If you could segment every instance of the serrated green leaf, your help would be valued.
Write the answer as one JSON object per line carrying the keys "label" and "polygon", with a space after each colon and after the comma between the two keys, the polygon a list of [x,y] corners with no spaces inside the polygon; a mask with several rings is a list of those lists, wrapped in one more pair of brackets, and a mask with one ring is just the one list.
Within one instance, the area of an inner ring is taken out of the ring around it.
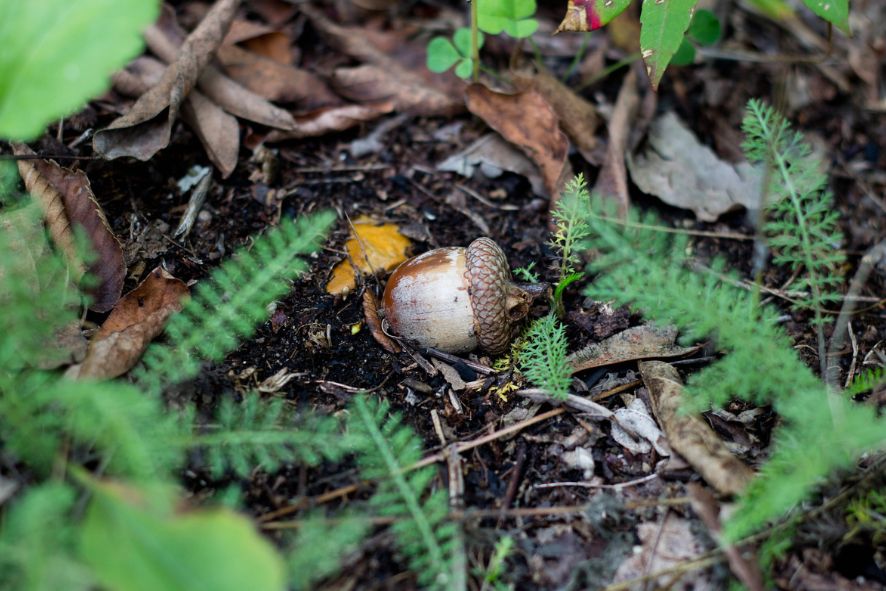
{"label": "serrated green leaf", "polygon": [[846,34],[850,34],[848,19],[848,10],[849,12],[848,0],[803,0],[803,3],[814,13],[825,20],[833,24]]}
{"label": "serrated green leaf", "polygon": [[123,66],[143,50],[141,32],[156,18],[159,4],[156,0],[53,0],[24,1],[9,0],[0,3],[0,39],[4,48],[0,53],[0,138],[28,140],[38,136],[49,123],[78,109],[90,98],[98,95],[108,88],[110,74]]}
{"label": "serrated green leaf", "polygon": [[446,71],[452,67],[460,58],[459,52],[447,38],[441,37],[436,37],[430,41],[427,47],[427,54],[426,65],[429,70],[436,73],[441,73]]}
{"label": "serrated green leaf", "polygon": [[524,38],[533,34],[538,29],[538,23],[533,17],[536,10],[536,0],[481,0],[477,7],[478,13],[478,27],[483,31],[490,34],[499,34],[504,31],[509,35],[516,38]]}
{"label": "serrated green leaf", "polygon": [[711,11],[704,9],[700,9],[695,12],[690,25],[688,33],[699,44],[708,46],[714,44],[720,39],[721,33],[721,26],[719,21],[715,15]]}
{"label": "serrated green leaf", "polygon": [[644,0],[640,17],[641,23],[640,45],[647,72],[653,87],[657,88],[665,69],[680,46],[691,21],[693,9],[698,0]]}
{"label": "serrated green leaf", "polygon": [[81,553],[104,588],[111,590],[144,591],[191,591],[198,589],[221,591],[239,591],[245,589],[257,591],[282,591],[286,586],[283,561],[268,541],[261,537],[247,518],[225,509],[205,510],[174,514],[159,514],[154,510],[146,509],[141,491],[107,483],[96,483],[92,487],[96,494],[82,526]]}
{"label": "serrated green leaf", "polygon": [[675,66],[685,66],[690,65],[694,62],[696,53],[695,47],[685,37],[680,46],[672,58],[671,64]]}

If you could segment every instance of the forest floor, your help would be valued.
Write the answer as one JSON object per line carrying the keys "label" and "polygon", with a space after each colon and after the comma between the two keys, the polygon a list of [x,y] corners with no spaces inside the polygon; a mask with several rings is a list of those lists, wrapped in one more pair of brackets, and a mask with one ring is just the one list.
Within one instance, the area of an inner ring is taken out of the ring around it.
{"label": "forest floor", "polygon": [[[691,231],[694,254],[702,263],[720,255],[740,277],[753,281],[755,220],[741,206],[711,215],[707,196],[684,195],[679,208],[641,189],[634,177],[660,115],[672,112],[727,170],[741,159],[741,122],[748,99],[756,97],[775,103],[815,147],[827,167],[847,253],[844,292],[864,252],[886,236],[886,11],[877,0],[854,1],[851,39],[834,30],[830,46],[826,25],[804,10],[793,20],[776,23],[732,2],[708,2],[723,24],[721,41],[700,51],[695,65],[669,68],[655,93],[635,55],[639,28],[636,11],[595,33],[552,35],[564,6],[544,2],[539,8],[540,30],[529,43],[489,36],[482,50],[485,83],[514,93],[517,70],[534,81],[540,68],[563,80],[570,96],[581,96],[587,112],[561,108],[477,117],[465,108],[465,84],[451,73],[431,74],[424,67],[424,44],[466,22],[467,7],[447,2],[371,2],[376,11],[346,1],[304,12],[280,0],[244,3],[221,63],[232,77],[297,115],[300,132],[276,142],[271,128],[240,119],[235,167],[226,178],[216,167],[200,211],[186,236],[173,236],[192,195],[178,184],[195,167],[213,167],[197,134],[179,121],[167,146],[145,162],[129,159],[72,161],[87,174],[112,229],[124,244],[127,292],[159,265],[184,282],[199,282],[223,259],[282,218],[333,208],[340,219],[311,265],[252,338],[169,396],[195,399],[204,409],[257,388],[302,407],[335,414],[360,390],[387,399],[424,440],[427,454],[459,449],[457,461],[440,454],[439,486],[449,486],[451,509],[464,526],[469,573],[485,569],[496,542],[507,535],[515,540],[501,579],[519,589],[621,588],[611,582],[639,579],[638,588],[721,589],[735,576],[736,563],[718,550],[702,508],[721,504],[692,487],[704,481],[694,467],[667,459],[652,446],[626,446],[613,438],[609,425],[570,409],[517,396],[502,386],[530,387],[515,372],[485,374],[497,360],[476,352],[459,361],[415,352],[388,353],[376,342],[364,320],[362,290],[380,293],[387,274],[364,275],[346,295],[331,294],[327,287],[358,218],[394,224],[410,241],[410,256],[441,246],[465,246],[479,236],[490,236],[502,247],[512,268],[532,266],[543,280],[556,281],[559,261],[550,244],[550,163],[584,174],[593,188],[624,187],[617,196],[637,208],[656,211],[669,225]],[[850,536],[842,505],[819,509],[854,477],[848,474],[824,484],[796,528],[792,544],[765,574],[780,589],[877,589],[886,586],[886,540]],[[365,493],[354,471],[337,466],[255,473],[243,486],[245,507],[270,537],[317,504],[335,508]],[[844,379],[886,360],[886,263],[881,262],[857,296],[861,302],[851,320],[852,341],[840,352]],[[340,574],[321,588],[385,589],[415,586],[385,529],[365,541]],[[771,410],[737,403],[703,417],[734,454],[753,468],[764,463],[777,418]],[[645,323],[640,315],[583,297],[580,281],[566,290],[564,319],[571,351]],[[124,94],[113,90],[31,146],[40,155],[93,156],[88,130],[103,128],[132,104]],[[633,359],[577,373],[573,390],[613,410],[649,397]],[[566,154],[495,150],[473,157],[463,152],[495,128],[507,137],[511,126],[554,143],[550,111],[562,120],[594,113],[597,121],[572,125]],[[789,308],[791,274],[770,264],[760,276],[766,303],[783,310],[785,327],[803,360],[818,367],[811,315]],[[209,495],[232,484],[193,469],[185,474],[186,487],[196,496]],[[675,364],[687,376],[716,354],[711,344],[689,353]],[[182,27],[192,28],[209,7],[189,0],[174,7]],[[454,156],[475,165],[472,177],[441,169],[440,164]],[[298,84],[272,82],[282,72],[298,72]],[[883,389],[866,395],[866,404],[884,405]],[[532,308],[532,318],[547,312],[543,301]],[[374,70],[361,78],[359,64]]]}

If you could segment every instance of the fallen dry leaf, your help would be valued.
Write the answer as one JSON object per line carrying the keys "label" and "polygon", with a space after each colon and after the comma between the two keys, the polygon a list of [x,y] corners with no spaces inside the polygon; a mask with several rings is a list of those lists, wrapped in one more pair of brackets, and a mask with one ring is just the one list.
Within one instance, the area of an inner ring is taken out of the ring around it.
{"label": "fallen dry leaf", "polygon": [[682,347],[675,345],[677,330],[672,326],[661,327],[651,324],[629,328],[598,343],[593,343],[569,355],[568,361],[572,368],[572,374],[588,369],[643,359],[680,357],[696,351],[699,347]]}
{"label": "fallen dry leaf", "polygon": [[[642,399],[635,397],[628,405],[615,411],[614,415],[617,420],[612,422],[611,435],[614,440],[634,454],[647,454],[654,448],[660,456],[670,456],[671,452],[664,435],[659,429]],[[631,433],[626,432],[625,427],[629,428]]]}
{"label": "fallen dry leaf", "polygon": [[563,83],[546,69],[538,69],[528,73],[516,73],[514,77],[517,85],[521,90],[533,89],[539,92],[551,106],[559,119],[560,125],[578,151],[587,162],[598,165],[600,159],[596,153],[597,143],[596,131],[599,124],[599,117],[594,106]]}
{"label": "fallen dry leaf", "polygon": [[480,84],[472,84],[464,91],[468,109],[510,142],[522,150],[537,166],[544,180],[545,189],[553,204],[558,198],[565,181],[572,177],[572,170],[568,160],[569,141],[564,133],[560,130],[557,115],[542,94],[534,90],[525,91],[514,94],[505,94],[494,91]]}
{"label": "fallen dry leaf", "polygon": [[668,112],[655,120],[650,127],[646,149],[627,160],[633,181],[643,192],[656,196],[669,205],[692,210],[699,220],[711,222],[723,214],[742,207],[752,210],[759,208],[762,191],[763,177],[761,170],[745,162],[734,165],[720,160],[712,150],[701,143],[673,112]]}
{"label": "fallen dry leaf", "polygon": [[338,104],[343,102],[322,80],[312,73],[289,65],[284,65],[260,56],[236,46],[221,46],[217,52],[217,57],[231,78],[253,92],[270,101],[293,103],[304,109],[314,109]]}
{"label": "fallen dry leaf", "polygon": [[625,166],[625,159],[627,151],[630,129],[639,105],[638,79],[635,70],[631,69],[625,77],[620,90],[607,128],[609,139],[603,164],[594,186],[594,192],[607,197],[615,198],[619,204],[619,212],[623,215],[627,212],[630,202],[627,183],[627,174]]}
{"label": "fallen dry leaf", "polygon": [[294,62],[291,48],[292,40],[287,33],[253,21],[238,19],[234,19],[222,43],[222,47],[240,44],[251,52],[285,65],[290,65]]}
{"label": "fallen dry leaf", "polygon": [[[27,190],[41,206],[45,220],[53,240],[62,250],[78,271],[82,273],[75,246],[74,227],[82,229],[91,246],[95,260],[85,270],[99,282],[89,291],[92,298],[90,309],[99,312],[105,312],[111,309],[120,297],[126,272],[121,244],[111,229],[103,211],[92,192],[88,178],[83,171],[75,171],[61,167],[55,161],[36,159],[32,160],[17,160],[18,168]],[[24,144],[13,144],[13,152],[17,155],[33,156],[34,152]]]}
{"label": "fallen dry leaf", "polygon": [[315,28],[335,47],[365,64],[352,68],[344,67],[336,69],[333,73],[330,82],[338,93],[352,101],[375,103],[381,101],[393,101],[395,110],[416,115],[451,115],[464,111],[464,103],[461,94],[463,83],[450,73],[443,75],[431,73],[425,66],[425,48],[420,44],[402,40],[398,42],[396,53],[390,54],[380,49],[373,42],[374,38],[361,28],[340,26],[330,21],[319,9],[305,3],[300,5],[301,11],[308,17]]}
{"label": "fallen dry leaf", "polygon": [[453,154],[436,166],[436,170],[453,172],[469,178],[473,176],[478,169],[483,176],[490,179],[498,178],[505,172],[511,172],[526,177],[535,193],[545,194],[544,182],[537,168],[522,152],[506,141],[498,133],[492,132],[481,137],[465,148]]}
{"label": "fallen dry leaf", "polygon": [[169,144],[172,125],[178,115],[182,102],[192,89],[220,43],[240,4],[240,0],[218,0],[190,36],[185,40],[178,57],[164,73],[160,81],[138,99],[129,112],[113,121],[109,126],[96,132],[93,138],[93,147],[96,153],[109,160],[126,156],[145,161]]}
{"label": "fallen dry leaf", "polygon": [[110,379],[124,374],[136,364],[151,341],[162,331],[169,316],[181,309],[183,300],[188,294],[188,287],[183,283],[158,266],[135,289],[123,296],[91,340],[86,356],[81,365],[69,373],[69,377],[100,379]]}
{"label": "fallen dry leaf", "polygon": [[[625,582],[640,579],[636,584],[626,588],[633,590],[644,589],[642,578],[652,573],[678,566],[700,556],[707,548],[695,538],[690,521],[667,512],[660,523],[650,522],[641,523],[637,528],[637,534],[641,543],[639,551],[632,553],[619,565],[613,578],[613,583]],[[711,591],[717,588],[713,583],[711,574],[707,572],[697,572],[691,578],[685,577],[681,580],[675,580],[673,572],[650,580],[650,588],[660,589],[665,588],[675,591]]]}
{"label": "fallen dry leaf", "polygon": [[401,234],[396,224],[388,223],[378,224],[366,216],[356,219],[352,224],[351,236],[345,245],[348,255],[348,259],[339,263],[333,270],[332,276],[326,287],[326,291],[333,295],[345,295],[356,287],[355,266],[362,274],[369,274],[392,270],[407,258],[407,252],[411,245],[410,240]]}
{"label": "fallen dry leaf", "polygon": [[[232,115],[276,129],[290,129],[295,125],[292,117],[287,111],[276,106],[224,75],[212,65],[205,65],[197,81],[199,88],[212,100]],[[163,61],[174,64],[181,60],[188,41],[196,32],[187,37],[176,21],[174,11],[165,6],[157,22],[146,30],[145,39],[150,49]]]}
{"label": "fallen dry leaf", "polygon": [[[194,131],[204,148],[211,162],[221,172],[222,178],[227,178],[235,169],[239,154],[239,125],[234,117],[230,115],[197,90],[192,90],[181,107],[180,116]],[[153,58],[142,56],[133,61],[123,70],[114,74],[112,79],[115,89],[122,94],[139,97],[162,77],[164,69],[163,64]]]}
{"label": "fallen dry leaf", "polygon": [[284,131],[278,130],[273,131],[264,139],[268,142],[273,142],[319,136],[333,132],[345,130],[375,119],[392,111],[394,106],[392,102],[386,101],[381,103],[371,104],[349,105],[330,107],[297,117],[293,129]]}
{"label": "fallen dry leaf", "polygon": [[671,448],[685,458],[702,477],[722,494],[735,495],[741,493],[754,476],[754,471],[732,454],[713,429],[698,417],[681,412],[683,397],[683,384],[677,371],[672,365],[658,361],[644,361],[639,363],[640,374],[649,391],[655,415],[665,432]]}

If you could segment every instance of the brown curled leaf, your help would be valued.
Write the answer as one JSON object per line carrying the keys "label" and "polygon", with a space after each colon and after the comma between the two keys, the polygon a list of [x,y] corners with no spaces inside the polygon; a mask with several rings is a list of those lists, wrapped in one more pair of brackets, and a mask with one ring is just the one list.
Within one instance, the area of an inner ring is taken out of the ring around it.
{"label": "brown curled leaf", "polygon": [[680,347],[675,344],[677,333],[676,328],[672,326],[662,327],[650,324],[627,329],[597,343],[592,343],[568,356],[568,361],[572,368],[572,374],[588,369],[643,359],[680,357],[696,351],[699,347]]}
{"label": "brown curled leaf", "polygon": [[696,415],[682,413],[683,385],[678,373],[672,365],[658,361],[645,361],[638,363],[642,378],[650,393],[654,413],[666,434],[671,448],[682,456],[712,486],[722,494],[736,495],[742,492],[754,476],[753,470],[732,454],[713,429]]}
{"label": "brown curled leaf", "polygon": [[[294,125],[293,118],[287,111],[272,104],[260,96],[227,77],[211,64],[204,67],[197,81],[200,90],[210,99],[232,115],[270,127],[278,129],[291,129]],[[185,39],[185,34],[176,21],[174,13],[171,9],[164,8],[157,23],[146,30],[145,39],[148,46],[160,59],[173,65],[179,61],[187,48],[187,43],[193,34]]]}
{"label": "brown curled leaf", "polygon": [[357,104],[329,107],[297,117],[294,129],[285,131],[277,130],[273,131],[267,136],[266,141],[271,142],[320,136],[328,133],[346,130],[366,122],[373,120],[393,111],[393,104],[389,101],[380,103],[356,105]]}
{"label": "brown curled leaf", "polygon": [[[18,168],[26,189],[41,206],[52,239],[72,263],[77,277],[85,270],[99,282],[90,292],[92,298],[90,309],[99,312],[105,312],[111,309],[120,297],[126,272],[121,244],[111,229],[103,211],[92,192],[89,180],[83,171],[75,171],[61,167],[54,160],[18,160]],[[76,253],[74,231],[75,227],[81,228],[90,243],[95,260],[84,270]],[[13,144],[13,152],[17,155],[33,156],[34,152],[24,144]]]}
{"label": "brown curled leaf", "polygon": [[93,139],[93,146],[96,152],[108,160],[125,156],[146,160],[168,145],[172,127],[182,103],[194,86],[222,40],[240,4],[240,0],[218,0],[197,27],[185,41],[177,58],[164,73],[160,81],[138,99],[129,112],[115,120],[107,128],[97,131]]}
{"label": "brown curled leaf", "polygon": [[188,294],[188,289],[184,283],[158,266],[135,289],[123,296],[90,342],[85,359],[79,367],[78,378],[108,379],[123,375],[136,364],[151,341],[162,331],[169,316],[181,309],[183,300]]}
{"label": "brown curled leaf", "polygon": [[535,90],[529,90],[513,94],[505,94],[494,91],[481,84],[471,84],[464,93],[468,109],[528,156],[537,166],[544,180],[546,190],[553,203],[557,199],[566,180],[572,177],[572,170],[568,160],[569,142],[565,134],[560,130],[558,117],[543,95]]}
{"label": "brown curled leaf", "polygon": [[379,315],[379,303],[377,298],[370,289],[365,289],[363,296],[363,304],[364,318],[371,335],[376,341],[380,345],[387,351],[393,354],[400,353],[400,346],[384,332]]}

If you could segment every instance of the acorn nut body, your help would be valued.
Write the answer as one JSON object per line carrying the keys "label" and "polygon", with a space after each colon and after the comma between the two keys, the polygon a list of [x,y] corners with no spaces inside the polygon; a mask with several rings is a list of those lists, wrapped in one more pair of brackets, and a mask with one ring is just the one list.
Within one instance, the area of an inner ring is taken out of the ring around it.
{"label": "acorn nut body", "polygon": [[486,237],[476,239],[467,248],[457,247],[439,248],[405,261],[393,273],[386,284],[382,305],[385,319],[395,335],[425,347],[432,347],[450,353],[465,353],[478,347],[490,354],[497,355],[506,351],[522,319],[527,315],[534,293],[513,283],[505,255],[494,241]]}

